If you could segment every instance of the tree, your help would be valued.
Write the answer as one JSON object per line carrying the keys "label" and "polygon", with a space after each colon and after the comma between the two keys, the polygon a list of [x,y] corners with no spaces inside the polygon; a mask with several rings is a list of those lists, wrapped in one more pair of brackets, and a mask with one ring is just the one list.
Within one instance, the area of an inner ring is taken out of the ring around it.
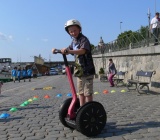
{"label": "tree", "polygon": [[125,31],[125,32],[118,35],[117,42],[118,46],[120,49],[125,48],[127,48],[130,44],[131,43],[133,44],[141,41],[145,39],[146,39],[148,31],[148,27],[146,26],[141,26],[140,30],[134,32],[130,30],[129,31]]}
{"label": "tree", "polygon": [[89,44],[91,45],[91,50],[94,50],[95,46],[93,44]]}

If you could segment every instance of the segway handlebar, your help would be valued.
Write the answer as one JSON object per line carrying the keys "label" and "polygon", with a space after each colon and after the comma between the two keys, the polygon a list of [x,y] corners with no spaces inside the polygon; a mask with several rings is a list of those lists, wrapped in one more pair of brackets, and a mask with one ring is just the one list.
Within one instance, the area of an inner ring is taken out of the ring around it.
{"label": "segway handlebar", "polygon": [[68,63],[67,58],[65,54],[62,54],[61,50],[57,49],[55,49],[54,54],[55,54],[59,53],[63,55],[64,62],[65,66],[68,66]]}
{"label": "segway handlebar", "polygon": [[61,53],[61,50],[57,49],[55,49],[54,54]]}

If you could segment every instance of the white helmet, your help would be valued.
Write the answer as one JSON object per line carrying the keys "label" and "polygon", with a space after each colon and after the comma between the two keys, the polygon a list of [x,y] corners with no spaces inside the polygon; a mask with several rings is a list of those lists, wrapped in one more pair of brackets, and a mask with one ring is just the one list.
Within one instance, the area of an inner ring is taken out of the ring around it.
{"label": "white helmet", "polygon": [[68,27],[71,26],[76,25],[80,27],[80,30],[82,28],[80,22],[78,20],[72,19],[70,20],[68,20],[65,24],[65,29],[68,33]]}

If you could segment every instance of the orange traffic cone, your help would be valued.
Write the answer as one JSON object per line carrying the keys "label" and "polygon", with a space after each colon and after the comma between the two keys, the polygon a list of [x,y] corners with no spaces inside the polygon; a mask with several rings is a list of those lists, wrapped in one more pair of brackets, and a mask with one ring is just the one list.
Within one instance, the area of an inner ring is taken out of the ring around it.
{"label": "orange traffic cone", "polygon": [[47,99],[51,97],[49,95],[45,95],[45,96],[43,97]]}
{"label": "orange traffic cone", "polygon": [[36,95],[32,98],[38,98],[38,96]]}
{"label": "orange traffic cone", "polygon": [[104,90],[103,93],[103,94],[107,94],[108,92],[108,90]]}

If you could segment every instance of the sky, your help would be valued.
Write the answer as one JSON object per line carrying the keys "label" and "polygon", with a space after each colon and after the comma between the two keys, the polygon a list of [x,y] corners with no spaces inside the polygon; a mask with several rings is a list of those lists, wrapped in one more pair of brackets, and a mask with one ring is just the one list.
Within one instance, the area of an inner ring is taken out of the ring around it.
{"label": "sky", "polygon": [[[138,30],[142,26],[148,25],[148,18],[147,13],[150,8],[151,18],[155,17],[154,16],[156,11],[160,12],[160,0],[0,0],[0,58],[12,58],[12,62],[34,62],[33,56],[39,56],[39,54],[47,61],[63,61],[62,55],[58,54],[52,54],[51,52],[52,48],[62,49],[69,46],[71,42],[71,37],[66,33],[64,29],[64,25],[66,21],[72,19],[76,19],[80,21],[82,26],[82,33],[89,38],[90,42],[97,47],[101,35],[105,43],[115,40],[120,33],[126,31],[130,30],[134,31]],[[69,55],[67,57],[70,61],[74,60],[73,56]]]}

